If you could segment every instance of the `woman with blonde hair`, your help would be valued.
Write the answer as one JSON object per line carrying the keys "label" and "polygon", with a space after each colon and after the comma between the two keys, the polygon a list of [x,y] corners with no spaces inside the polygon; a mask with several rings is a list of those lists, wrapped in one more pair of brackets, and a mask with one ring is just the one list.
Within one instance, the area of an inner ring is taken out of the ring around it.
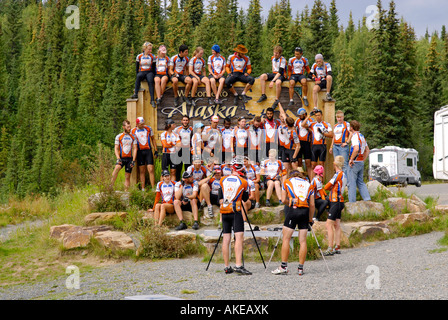
{"label": "woman with blonde hair", "polygon": [[169,74],[168,74],[170,58],[167,55],[167,50],[165,46],[161,45],[158,50],[158,54],[155,59],[155,63],[156,67],[155,66],[156,73],[154,77],[155,86],[157,98],[156,103],[158,105],[160,105],[167,83],[169,79]]}
{"label": "woman with blonde hair", "polygon": [[189,74],[192,80],[191,98],[192,104],[195,108],[196,104],[195,99],[198,87],[200,83],[204,83],[206,90],[206,97],[207,95],[209,105],[212,105],[213,103],[211,96],[211,92],[210,81],[206,76],[205,60],[202,58],[205,50],[201,47],[197,47],[194,52],[194,56],[190,59],[189,64]]}
{"label": "woman with blonde hair", "polygon": [[146,80],[148,84],[149,91],[151,96],[151,106],[156,107],[154,100],[154,86],[155,64],[155,58],[152,52],[153,45],[149,42],[145,42],[142,46],[142,53],[139,54],[136,59],[136,79],[134,93],[131,98],[134,99],[138,99],[138,94],[141,85],[141,81]]}
{"label": "woman with blonde hair", "polygon": [[340,226],[341,218],[341,213],[344,208],[344,203],[343,192],[347,183],[347,178],[342,170],[344,165],[345,160],[343,156],[336,156],[333,163],[335,174],[331,180],[325,185],[324,189],[330,191],[329,196],[330,205],[328,212],[328,217],[326,222],[326,226],[328,237],[328,248],[324,255],[328,256],[336,254],[340,254],[341,228]]}

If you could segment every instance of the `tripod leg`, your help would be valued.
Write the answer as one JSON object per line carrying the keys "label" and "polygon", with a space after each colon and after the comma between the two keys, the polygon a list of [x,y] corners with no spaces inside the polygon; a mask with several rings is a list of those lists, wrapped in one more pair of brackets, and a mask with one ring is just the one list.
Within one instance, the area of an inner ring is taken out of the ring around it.
{"label": "tripod leg", "polygon": [[258,250],[264,266],[266,270],[266,265],[263,258],[261,251],[258,245],[258,243],[255,236],[251,225],[245,209],[244,205],[242,205],[243,210],[246,217],[246,219],[248,223],[252,234]]}
{"label": "tripod leg", "polygon": [[208,269],[213,257],[218,246],[223,233],[223,229],[222,228],[220,235],[216,244],[214,250],[210,259],[207,266],[206,271],[208,271]]}
{"label": "tripod leg", "polygon": [[310,228],[313,235],[315,239],[321,254],[323,258],[327,268],[328,272],[331,273],[329,269],[328,265],[321,249],[320,245],[314,232],[311,225],[310,224]]}
{"label": "tripod leg", "polygon": [[274,249],[272,253],[267,266],[265,270],[266,273],[266,269],[267,270],[269,266],[275,251],[278,246],[278,244],[280,240],[281,237],[282,239],[283,232],[281,232],[274,247]]}

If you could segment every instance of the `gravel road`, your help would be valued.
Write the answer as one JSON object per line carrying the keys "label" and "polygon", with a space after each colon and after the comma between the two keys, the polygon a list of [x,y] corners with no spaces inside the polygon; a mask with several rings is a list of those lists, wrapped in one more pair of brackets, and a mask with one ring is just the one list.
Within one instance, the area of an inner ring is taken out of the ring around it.
{"label": "gravel road", "polygon": [[[448,205],[448,183],[442,183],[438,184],[422,185],[421,187],[417,187],[413,185],[409,185],[404,188],[399,188],[408,195],[414,194],[418,196],[423,200],[429,196],[436,198],[438,197],[438,205]],[[396,187],[388,187],[393,192],[397,192],[398,188]]]}
{"label": "gravel road", "polygon": [[[154,262],[139,262],[127,261],[110,266],[85,272],[80,270],[80,289],[67,289],[66,282],[68,275],[52,281],[21,285],[0,289],[0,300],[31,299],[101,300],[117,300],[136,295],[163,295],[190,300],[271,300],[324,299],[354,300],[381,299],[385,300],[430,299],[448,299],[448,250],[436,242],[443,237],[442,231],[423,235],[366,244],[358,248],[343,250],[342,254],[327,258],[330,274],[327,270],[323,260],[307,261],[305,265],[305,275],[300,278],[297,274],[297,262],[290,262],[290,274],[286,276],[274,276],[269,272],[277,267],[280,261],[272,261],[266,273],[262,263],[246,262],[246,268],[254,273],[250,276],[224,275],[222,263],[212,263],[206,273],[207,263],[198,258],[178,259]],[[372,279],[377,274],[378,283]],[[269,257],[264,257],[267,265]]]}

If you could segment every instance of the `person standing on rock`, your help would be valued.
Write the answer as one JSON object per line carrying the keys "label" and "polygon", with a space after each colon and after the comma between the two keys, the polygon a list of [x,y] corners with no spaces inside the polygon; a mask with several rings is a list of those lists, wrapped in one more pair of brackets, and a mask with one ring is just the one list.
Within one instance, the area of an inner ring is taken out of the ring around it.
{"label": "person standing on rock", "polygon": [[341,222],[341,213],[345,206],[344,205],[343,191],[347,184],[347,180],[346,176],[342,170],[345,161],[343,156],[336,156],[333,163],[335,174],[331,180],[325,185],[324,189],[330,191],[329,196],[330,205],[328,212],[328,217],[326,222],[326,226],[328,238],[328,247],[327,251],[323,253],[326,256],[331,256],[335,254],[340,254],[341,228],[340,224]]}
{"label": "person standing on rock", "polygon": [[124,119],[122,126],[123,132],[117,135],[115,139],[115,150],[114,148],[116,159],[117,159],[111,180],[110,187],[113,188],[115,182],[119,172],[125,166],[125,191],[127,191],[130,185],[130,179],[133,167],[135,166],[137,155],[137,138],[131,134],[131,126],[130,121]]}
{"label": "person standing on rock", "polygon": [[[230,176],[222,177],[220,181],[221,189],[219,196],[220,204],[220,212],[222,217],[223,239],[222,251],[225,267],[224,272],[228,274],[235,272],[242,275],[251,275],[252,273],[244,268],[242,262],[244,231],[244,223],[247,218],[243,212],[243,202],[247,200],[247,194],[249,193],[247,180],[244,179],[245,172],[243,164],[232,164],[232,172]],[[231,239],[232,229],[235,236],[235,268],[230,267],[229,254],[229,247]]]}
{"label": "person standing on rock", "polygon": [[305,180],[305,175],[295,170],[290,173],[289,178],[284,181],[282,188],[282,202],[287,203],[289,198],[289,209],[285,210],[286,216],[282,232],[283,234],[281,257],[281,265],[271,273],[277,275],[286,274],[289,272],[287,264],[290,251],[289,243],[296,226],[298,226],[299,232],[299,240],[300,244],[298,274],[303,275],[303,267],[306,259],[307,249],[306,239],[309,225],[313,224],[313,217],[315,209],[314,198],[314,192],[309,182]]}
{"label": "person standing on rock", "polygon": [[363,179],[364,165],[364,160],[367,159],[370,151],[368,145],[364,136],[359,132],[360,128],[360,124],[357,120],[350,121],[351,143],[351,147],[349,155],[348,182],[348,192],[349,202],[356,202],[356,189],[358,188],[361,196],[364,201],[370,201],[371,199],[368,189]]}

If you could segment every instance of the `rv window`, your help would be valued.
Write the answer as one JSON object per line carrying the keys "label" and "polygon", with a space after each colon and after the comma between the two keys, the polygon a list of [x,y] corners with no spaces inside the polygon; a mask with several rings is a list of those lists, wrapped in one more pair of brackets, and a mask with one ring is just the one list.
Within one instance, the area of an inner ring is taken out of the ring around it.
{"label": "rv window", "polygon": [[407,165],[408,167],[412,167],[413,165],[413,163],[412,158],[407,158]]}
{"label": "rv window", "polygon": [[383,162],[383,155],[382,154],[378,154],[378,162]]}

